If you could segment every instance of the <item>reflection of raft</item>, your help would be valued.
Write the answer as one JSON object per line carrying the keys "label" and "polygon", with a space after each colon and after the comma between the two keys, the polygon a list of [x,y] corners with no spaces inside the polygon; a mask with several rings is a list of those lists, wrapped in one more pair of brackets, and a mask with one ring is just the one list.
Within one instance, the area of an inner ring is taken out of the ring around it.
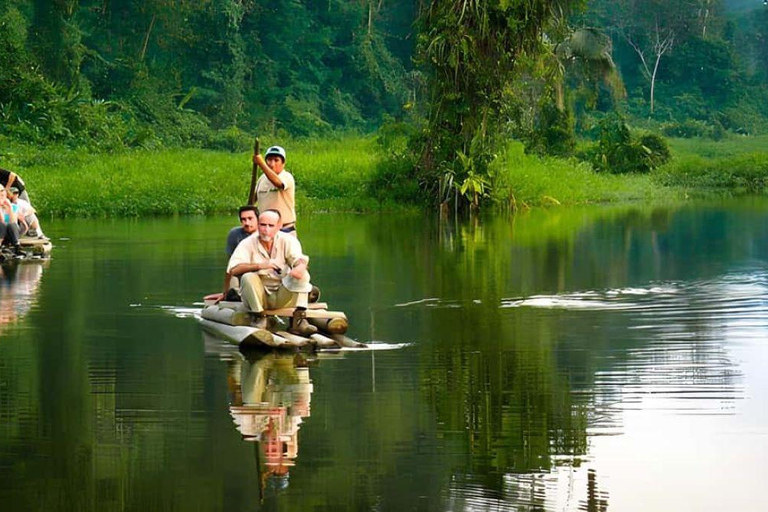
{"label": "reflection of raft", "polygon": [[23,236],[18,239],[21,247],[21,254],[13,254],[5,247],[0,254],[0,261],[22,259],[37,259],[49,257],[52,249],[52,244],[48,238],[42,239]]}
{"label": "reflection of raft", "polygon": [[296,335],[287,331],[294,308],[285,308],[263,312],[269,319],[269,329],[264,329],[254,326],[255,316],[244,308],[242,302],[230,302],[222,301],[216,304],[206,300],[206,305],[201,314],[201,323],[204,329],[225,340],[246,346],[256,346],[278,348],[289,348],[304,347],[321,348],[364,347],[365,345],[346,336],[348,325],[347,317],[343,312],[329,311],[326,303],[311,303],[306,313],[307,321],[318,328],[318,333],[307,337]]}

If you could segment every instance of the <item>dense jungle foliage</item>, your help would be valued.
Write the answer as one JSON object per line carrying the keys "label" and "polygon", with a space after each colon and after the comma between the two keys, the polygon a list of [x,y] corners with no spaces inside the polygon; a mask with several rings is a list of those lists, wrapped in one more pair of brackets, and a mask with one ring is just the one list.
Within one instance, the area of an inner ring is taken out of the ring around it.
{"label": "dense jungle foliage", "polygon": [[100,152],[182,147],[246,152],[253,134],[277,138],[324,138],[338,132],[377,133],[382,158],[366,187],[395,201],[457,202],[459,206],[477,206],[486,198],[508,201],[508,170],[499,168],[511,140],[523,141],[527,153],[544,157],[576,158],[602,173],[646,173],[668,162],[671,154],[665,137],[725,139],[768,132],[768,6],[761,0],[399,0],[198,0],[7,0],[0,4],[0,165],[8,166],[9,148],[22,143]]}

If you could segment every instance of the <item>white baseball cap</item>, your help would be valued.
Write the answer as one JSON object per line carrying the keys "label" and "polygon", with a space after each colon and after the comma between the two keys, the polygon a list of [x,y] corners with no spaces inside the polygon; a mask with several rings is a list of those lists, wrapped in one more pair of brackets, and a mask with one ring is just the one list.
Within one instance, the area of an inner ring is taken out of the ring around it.
{"label": "white baseball cap", "polygon": [[283,160],[284,163],[286,160],[286,153],[283,147],[279,146],[270,146],[272,147],[268,148],[265,154],[265,158],[270,157],[268,156],[275,155],[280,156]]}

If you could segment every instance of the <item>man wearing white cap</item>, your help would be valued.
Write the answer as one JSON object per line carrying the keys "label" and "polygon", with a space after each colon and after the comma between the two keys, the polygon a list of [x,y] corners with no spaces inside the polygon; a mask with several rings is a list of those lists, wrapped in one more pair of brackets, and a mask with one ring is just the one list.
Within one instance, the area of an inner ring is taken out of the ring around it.
{"label": "man wearing white cap", "polygon": [[262,212],[271,209],[279,211],[282,218],[282,226],[281,231],[296,236],[295,191],[295,182],[293,176],[288,171],[284,170],[286,159],[286,152],[282,146],[271,146],[266,152],[264,157],[258,154],[254,155],[254,162],[264,171],[256,183],[256,194],[258,210]]}
{"label": "man wearing white cap", "polygon": [[[250,236],[239,243],[228,263],[227,272],[233,276],[240,278],[240,293],[244,304],[248,310],[258,314],[267,309],[274,309],[284,307],[295,307],[290,332],[304,336],[316,333],[317,329],[306,321],[306,311],[308,304],[308,296],[312,288],[307,267],[309,258],[303,254],[301,245],[297,238],[280,231],[281,223],[281,213],[273,208],[261,212],[258,219],[258,236]],[[266,326],[266,318],[262,316],[259,322]]]}

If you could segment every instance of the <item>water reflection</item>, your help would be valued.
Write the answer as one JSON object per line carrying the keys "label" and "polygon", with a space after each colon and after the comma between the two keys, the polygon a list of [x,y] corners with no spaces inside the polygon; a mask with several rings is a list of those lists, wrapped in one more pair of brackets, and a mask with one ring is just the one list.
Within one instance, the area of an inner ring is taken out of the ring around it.
{"label": "water reflection", "polygon": [[255,462],[259,476],[259,485],[262,497],[266,489],[281,490],[288,487],[290,469],[295,466],[299,451],[299,431],[304,419],[310,416],[310,404],[313,387],[309,374],[308,362],[304,355],[297,353],[268,352],[261,350],[235,350],[223,346],[222,342],[205,334],[207,350],[216,351],[227,367],[227,386],[229,398],[229,412],[235,427],[244,441],[255,442]]}
{"label": "water reflection", "polygon": [[762,490],[768,447],[768,270],[768,201],[758,208],[740,202],[729,207],[610,211],[562,210],[441,227],[420,219],[345,216],[310,218],[302,235],[329,300],[350,317],[352,335],[367,340],[410,342],[404,349],[346,353],[306,369],[305,361],[240,354],[235,347],[201,343],[198,324],[168,313],[167,305],[180,305],[180,317],[207,291],[219,286],[222,244],[210,233],[226,231],[231,219],[61,222],[56,229],[83,235],[57,253],[37,290],[17,294],[18,273],[3,278],[3,297],[38,297],[21,328],[6,328],[0,341],[0,498],[4,510],[556,510],[751,510]]}
{"label": "water reflection", "polygon": [[44,269],[50,264],[48,260],[25,262],[11,262],[0,265],[0,335],[9,325],[19,322],[36,303],[38,290]]}

